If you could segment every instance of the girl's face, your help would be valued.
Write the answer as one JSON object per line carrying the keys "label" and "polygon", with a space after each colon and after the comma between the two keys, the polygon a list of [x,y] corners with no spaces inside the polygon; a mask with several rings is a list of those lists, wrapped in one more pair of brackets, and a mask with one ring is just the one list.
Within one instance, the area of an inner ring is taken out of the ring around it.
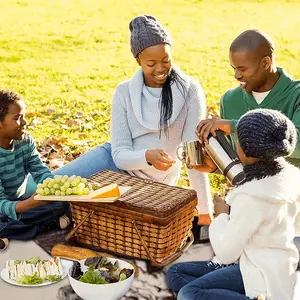
{"label": "girl's face", "polygon": [[237,142],[237,154],[242,164],[245,164],[246,155],[245,154],[241,147],[239,142]]}
{"label": "girl's face", "polygon": [[5,115],[4,120],[0,122],[0,135],[1,143],[5,143],[4,144],[0,146],[4,147],[9,145],[9,143],[13,140],[22,140],[24,136],[26,127],[25,112],[25,103],[21,100],[17,102],[10,105],[8,109],[8,113]]}
{"label": "girl's face", "polygon": [[140,65],[144,73],[144,77],[145,85],[151,87],[162,87],[166,81],[169,73],[170,73],[172,66],[171,46],[167,44],[161,44],[152,46],[145,49],[140,53],[137,59],[138,64]]}
{"label": "girl's face", "polygon": [[241,147],[239,142],[237,142],[237,154],[240,160],[243,165],[249,165],[253,164],[258,161],[259,161],[259,158],[251,157],[247,157],[242,148]]}

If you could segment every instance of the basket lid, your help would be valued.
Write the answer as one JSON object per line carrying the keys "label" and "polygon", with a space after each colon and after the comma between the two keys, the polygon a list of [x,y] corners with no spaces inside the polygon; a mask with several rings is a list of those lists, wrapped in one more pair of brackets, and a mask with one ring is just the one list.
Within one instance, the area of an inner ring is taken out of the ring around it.
{"label": "basket lid", "polygon": [[131,186],[130,190],[121,196],[113,203],[109,204],[139,212],[146,214],[150,214],[160,218],[165,218],[175,213],[180,209],[196,199],[197,199],[196,191],[168,185],[147,179],[143,179],[120,173],[108,170],[104,170],[89,177],[88,182],[96,182],[103,186],[110,184],[115,183],[121,186]]}

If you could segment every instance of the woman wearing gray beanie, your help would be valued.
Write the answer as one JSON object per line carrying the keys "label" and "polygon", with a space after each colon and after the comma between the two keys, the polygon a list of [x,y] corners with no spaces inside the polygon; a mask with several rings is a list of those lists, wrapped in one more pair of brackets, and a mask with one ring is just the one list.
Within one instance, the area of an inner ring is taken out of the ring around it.
{"label": "woman wearing gray beanie", "polygon": [[[134,176],[151,179],[171,185],[175,185],[180,176],[181,164],[176,155],[177,148],[185,141],[196,140],[195,129],[200,120],[206,118],[206,105],[204,93],[199,83],[179,70],[173,63],[171,52],[171,38],[168,32],[153,16],[142,15],[134,18],[129,24],[130,34],[130,45],[133,56],[140,67],[132,78],[118,85],[113,96],[111,119],[111,142],[99,146],[54,172],[61,175],[77,175],[86,177],[106,169],[127,173]],[[199,202],[197,207],[200,214],[199,224],[209,224],[212,205],[208,175],[194,170],[188,170],[188,174],[192,187],[197,191]]]}
{"label": "woman wearing gray beanie", "polygon": [[248,299],[275,300],[292,300],[296,278],[296,270],[299,257],[298,252],[293,240],[300,229],[300,170],[286,161],[284,157],[291,155],[295,148],[297,140],[297,132],[293,123],[279,111],[266,109],[255,109],[242,116],[237,125],[238,144],[237,149],[239,157],[243,164],[246,177],[245,181],[228,194],[226,202],[219,197],[214,200],[216,217],[210,225],[209,234],[215,257],[212,262],[196,262],[176,264],[171,267],[167,274],[167,281],[170,288],[179,293],[177,300],[209,299],[214,300],[244,300]]}

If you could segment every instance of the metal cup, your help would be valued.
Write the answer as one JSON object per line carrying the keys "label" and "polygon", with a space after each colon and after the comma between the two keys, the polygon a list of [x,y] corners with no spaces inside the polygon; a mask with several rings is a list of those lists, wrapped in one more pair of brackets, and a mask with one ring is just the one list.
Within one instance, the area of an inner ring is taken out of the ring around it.
{"label": "metal cup", "polygon": [[[179,160],[180,160],[188,166],[200,166],[203,164],[202,157],[202,146],[198,140],[194,140],[194,141],[183,142],[183,146],[178,147],[177,152],[177,156]],[[182,148],[185,153],[185,158],[181,157],[178,152]]]}

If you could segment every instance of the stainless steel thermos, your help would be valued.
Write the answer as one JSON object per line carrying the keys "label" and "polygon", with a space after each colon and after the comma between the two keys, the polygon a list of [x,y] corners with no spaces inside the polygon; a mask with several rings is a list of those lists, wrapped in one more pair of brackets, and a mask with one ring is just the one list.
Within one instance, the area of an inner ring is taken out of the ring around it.
{"label": "stainless steel thermos", "polygon": [[209,143],[206,145],[204,145],[204,149],[215,163],[224,176],[230,181],[232,185],[236,185],[240,183],[245,179],[245,175],[243,170],[243,166],[238,157],[236,153],[232,148],[226,136],[221,132],[223,131],[218,130],[215,137],[211,135],[208,138]]}

